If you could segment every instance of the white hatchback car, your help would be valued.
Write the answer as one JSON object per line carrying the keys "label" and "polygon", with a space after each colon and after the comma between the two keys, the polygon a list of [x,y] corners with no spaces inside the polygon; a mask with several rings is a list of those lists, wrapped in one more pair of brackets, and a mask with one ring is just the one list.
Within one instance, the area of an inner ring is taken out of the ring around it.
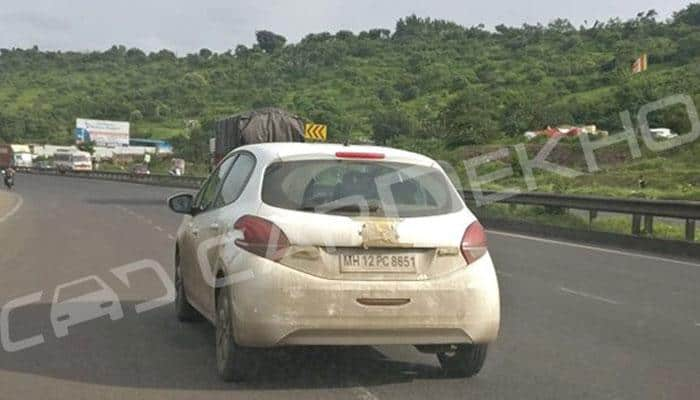
{"label": "white hatchback car", "polygon": [[172,210],[186,215],[176,238],[176,311],[181,320],[192,320],[201,314],[216,325],[217,369],[224,380],[242,379],[251,374],[256,348],[305,345],[355,345],[414,344],[420,351],[435,353],[445,371],[452,376],[473,376],[482,369],[488,345],[497,338],[500,320],[499,290],[484,231],[438,163],[424,156],[384,147],[293,143],[270,143],[240,147],[228,155],[213,172],[196,196],[181,193],[168,200]]}

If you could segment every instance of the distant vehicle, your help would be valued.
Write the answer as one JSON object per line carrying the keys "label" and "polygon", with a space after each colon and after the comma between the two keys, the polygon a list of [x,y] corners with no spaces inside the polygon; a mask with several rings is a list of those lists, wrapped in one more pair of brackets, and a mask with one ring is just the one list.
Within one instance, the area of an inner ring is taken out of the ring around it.
{"label": "distant vehicle", "polygon": [[85,152],[57,151],[54,155],[54,165],[57,170],[62,173],[80,171],[92,171],[93,169],[91,158],[90,154]]}
{"label": "distant vehicle", "polygon": [[665,128],[651,128],[650,131],[653,137],[657,139],[671,139],[677,137],[678,135],[672,132],[671,129]]}
{"label": "distant vehicle", "polygon": [[13,190],[14,184],[14,169],[10,168],[6,169],[2,169],[0,174],[4,177],[3,178],[4,183],[8,190]]}
{"label": "distant vehicle", "polygon": [[55,166],[49,161],[45,160],[41,160],[35,163],[35,168],[41,170],[51,170],[55,169]]}
{"label": "distant vehicle", "polygon": [[11,145],[0,144],[0,169],[6,169],[10,167],[14,163],[13,151]]}
{"label": "distant vehicle", "polygon": [[132,166],[130,171],[131,175],[136,176],[146,176],[151,174],[151,173],[147,165],[143,164],[137,164],[133,166]]}
{"label": "distant vehicle", "polygon": [[23,152],[15,152],[13,155],[13,159],[15,168],[33,168],[33,161],[32,154]]}
{"label": "distant vehicle", "polygon": [[229,117],[218,121],[216,125],[214,140],[209,143],[212,154],[212,169],[231,151],[241,146],[251,144],[277,142],[304,142],[304,122],[297,116],[279,108],[263,108],[246,113]]}
{"label": "distant vehicle", "polygon": [[135,138],[131,138],[129,141],[129,146],[144,147],[148,147],[156,149],[153,151],[157,154],[165,155],[173,153],[173,147],[169,142],[162,140],[141,139]]}
{"label": "distant vehicle", "polygon": [[227,381],[245,379],[251,375],[251,365],[259,362],[257,348],[308,345],[415,345],[419,351],[434,354],[449,377],[469,377],[477,374],[485,362],[488,346],[497,338],[500,322],[499,288],[484,229],[436,161],[417,154],[383,147],[290,143],[272,143],[244,146],[227,155],[196,194],[179,194],[168,199],[171,210],[186,215],[177,234],[175,253],[175,305],[178,318],[184,322],[202,315],[216,325],[216,364],[221,378]]}
{"label": "distant vehicle", "polygon": [[176,158],[172,159],[172,166],[170,170],[169,169],[169,174],[173,176],[180,176],[184,175],[185,172],[186,162],[184,159],[183,159]]}

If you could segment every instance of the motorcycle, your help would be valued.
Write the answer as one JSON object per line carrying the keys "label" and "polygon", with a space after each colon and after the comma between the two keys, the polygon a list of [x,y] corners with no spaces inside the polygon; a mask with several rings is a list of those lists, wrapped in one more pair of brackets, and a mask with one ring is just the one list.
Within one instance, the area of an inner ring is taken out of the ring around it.
{"label": "motorcycle", "polygon": [[10,171],[2,170],[2,172],[4,183],[8,190],[13,190],[14,184],[14,173]]}

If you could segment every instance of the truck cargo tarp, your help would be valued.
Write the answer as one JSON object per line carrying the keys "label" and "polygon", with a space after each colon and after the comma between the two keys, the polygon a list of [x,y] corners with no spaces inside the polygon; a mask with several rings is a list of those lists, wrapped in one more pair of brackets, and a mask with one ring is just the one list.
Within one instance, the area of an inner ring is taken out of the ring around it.
{"label": "truck cargo tarp", "polygon": [[218,159],[237,147],[250,144],[273,142],[304,142],[304,123],[299,117],[277,108],[265,108],[223,119],[218,122],[216,128],[216,141],[215,146]]}

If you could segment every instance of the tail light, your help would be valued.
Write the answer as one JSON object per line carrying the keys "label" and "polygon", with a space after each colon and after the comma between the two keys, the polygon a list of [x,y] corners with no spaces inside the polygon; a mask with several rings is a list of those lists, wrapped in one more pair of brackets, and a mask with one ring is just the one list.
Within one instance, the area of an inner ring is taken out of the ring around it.
{"label": "tail light", "polygon": [[237,230],[241,230],[244,238],[235,240],[235,244],[241,248],[259,256],[267,258],[274,261],[278,261],[283,258],[286,251],[290,244],[288,238],[280,228],[273,223],[265,219],[253,216],[247,215],[237,220],[233,227]]}
{"label": "tail light", "polygon": [[359,159],[384,159],[386,155],[382,153],[364,152],[353,152],[348,151],[344,152],[336,152],[336,158]]}
{"label": "tail light", "polygon": [[482,225],[477,221],[475,221],[467,228],[462,238],[461,249],[462,254],[469,265],[483,256],[487,251],[487,240],[485,231]]}

